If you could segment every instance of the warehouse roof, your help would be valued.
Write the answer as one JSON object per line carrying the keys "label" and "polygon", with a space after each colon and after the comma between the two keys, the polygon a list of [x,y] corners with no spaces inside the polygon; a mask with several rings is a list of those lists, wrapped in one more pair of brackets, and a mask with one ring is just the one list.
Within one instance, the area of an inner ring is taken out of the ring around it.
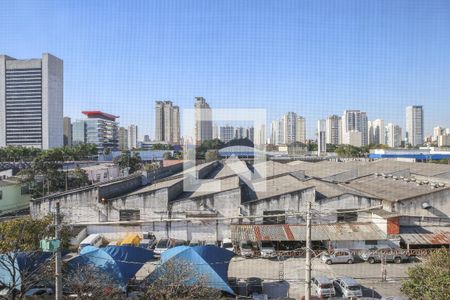
{"label": "warehouse roof", "polygon": [[[333,224],[313,224],[311,230],[311,239],[314,241],[325,241],[329,240],[334,241],[376,240],[385,240],[387,237],[374,223],[335,223]],[[271,225],[231,225],[231,236],[232,240],[239,241],[241,240],[256,241],[268,240],[273,241],[305,241],[306,237],[306,225],[275,224]]]}
{"label": "warehouse roof", "polygon": [[447,189],[449,187],[432,188],[432,186],[428,184],[419,185],[414,182],[407,182],[403,180],[395,180],[392,178],[386,178],[374,175],[370,175],[362,177],[350,181],[347,186],[359,191],[372,195],[377,198],[395,202],[437,192]]}
{"label": "warehouse roof", "polygon": [[450,227],[446,226],[421,226],[423,227],[415,226],[409,227],[401,227],[400,232],[400,236],[406,244],[415,245],[446,245],[450,244]]}

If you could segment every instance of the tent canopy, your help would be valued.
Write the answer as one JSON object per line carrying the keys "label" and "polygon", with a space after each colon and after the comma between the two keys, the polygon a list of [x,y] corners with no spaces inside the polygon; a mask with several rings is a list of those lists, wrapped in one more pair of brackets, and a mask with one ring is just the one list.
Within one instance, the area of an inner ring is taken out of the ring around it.
{"label": "tent canopy", "polygon": [[152,272],[147,279],[152,282],[163,276],[167,270],[166,266],[170,263],[173,263],[175,267],[178,264],[187,264],[193,267],[192,278],[189,278],[187,284],[194,284],[198,282],[198,275],[205,281],[204,283],[209,287],[224,291],[232,294],[234,293],[228,284],[228,280],[227,276],[229,263],[234,254],[234,253],[225,249],[210,245],[206,246],[198,246],[194,247],[184,246],[180,246],[172,248],[164,252],[161,256],[161,265]]}
{"label": "tent canopy", "polygon": [[99,248],[91,246],[87,246],[82,249],[79,255],[68,261],[69,268],[78,268],[87,265],[93,266],[104,272],[111,277],[111,279],[123,289],[125,289],[130,279],[134,277],[137,271],[148,261],[153,258],[153,252],[143,248],[130,246],[108,246],[104,248]]}
{"label": "tent canopy", "polygon": [[22,280],[21,276],[27,277],[30,274],[34,272],[44,264],[48,260],[52,257],[52,253],[48,252],[42,252],[13,252],[6,254],[0,254],[0,284],[6,286],[13,287],[19,290],[21,289]]}
{"label": "tent canopy", "polygon": [[134,233],[127,235],[123,240],[117,243],[118,246],[123,245],[139,246],[141,239],[139,235],[135,233]]}

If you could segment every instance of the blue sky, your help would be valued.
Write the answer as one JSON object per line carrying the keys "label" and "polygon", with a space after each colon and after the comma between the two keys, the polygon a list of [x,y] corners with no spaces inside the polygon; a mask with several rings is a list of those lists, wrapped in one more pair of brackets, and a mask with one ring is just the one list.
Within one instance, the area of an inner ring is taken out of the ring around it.
{"label": "blue sky", "polygon": [[194,1],[111,1],[3,1],[0,13],[0,52],[17,58],[35,58],[47,51],[63,59],[65,68],[65,114],[75,119],[82,117],[80,110],[98,109],[120,116],[121,125],[139,124],[141,134],[154,134],[154,100],[172,100],[182,108],[192,108],[195,96],[204,96],[213,108],[267,108],[269,121],[288,111],[293,111],[306,117],[309,137],[313,138],[316,121],[331,114],[342,114],[344,109],[360,109],[368,112],[369,119],[383,118],[387,122],[395,122],[404,128],[405,106],[420,103],[425,109],[426,134],[430,134],[433,127],[438,125],[450,127],[450,1],[379,0],[276,1]]}

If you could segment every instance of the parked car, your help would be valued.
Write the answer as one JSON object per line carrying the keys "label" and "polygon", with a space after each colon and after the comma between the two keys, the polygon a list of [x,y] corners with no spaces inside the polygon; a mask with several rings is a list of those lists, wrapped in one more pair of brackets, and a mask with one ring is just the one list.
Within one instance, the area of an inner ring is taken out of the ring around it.
{"label": "parked car", "polygon": [[266,258],[271,258],[276,256],[276,252],[272,242],[270,241],[263,241],[259,243],[259,247],[261,255],[261,257]]}
{"label": "parked car", "polygon": [[328,297],[335,296],[336,294],[335,288],[334,288],[332,280],[326,276],[316,276],[318,277],[313,277],[311,281],[312,288],[316,293],[319,297]]}
{"label": "parked car", "polygon": [[352,264],[354,261],[354,257],[351,252],[347,249],[335,249],[333,253],[331,254],[326,253],[322,253],[321,258],[322,262],[326,263],[330,265],[336,263],[345,263]]}
{"label": "parked car", "polygon": [[225,238],[222,242],[221,247],[227,250],[234,252],[234,246],[231,240],[232,239]]}
{"label": "parked car", "polygon": [[241,256],[248,257],[250,257],[254,255],[252,242],[248,241],[241,241],[239,245],[240,249],[240,252]]}
{"label": "parked car", "polygon": [[92,234],[88,236],[80,243],[79,248],[79,253],[84,247],[88,246],[92,246],[99,247],[103,244],[103,239],[101,235],[99,234]]}
{"label": "parked car", "polygon": [[204,245],[204,241],[194,240],[192,240],[189,242],[189,246],[193,247],[196,246],[202,246]]}
{"label": "parked car", "polygon": [[406,262],[409,260],[409,256],[402,254],[389,251],[393,249],[388,248],[384,248],[380,249],[376,248],[372,248],[362,253],[360,256],[363,260],[372,264],[377,262],[381,262],[382,258],[384,257],[386,258],[386,262],[391,262],[398,263]]}
{"label": "parked car", "polygon": [[217,241],[206,241],[205,244],[205,246],[209,246],[207,245],[213,246],[217,246],[217,244],[218,246]]}
{"label": "parked car", "polygon": [[171,239],[162,239],[158,241],[154,250],[154,255],[158,256],[162,254],[164,252],[170,248],[173,242]]}
{"label": "parked car", "polygon": [[43,296],[47,296],[54,295],[54,290],[51,288],[39,287],[35,287],[37,288],[32,288],[30,289],[24,294],[25,298],[29,297],[33,297],[33,298],[38,296],[42,297]]}
{"label": "parked car", "polygon": [[361,286],[356,280],[351,277],[341,277],[343,278],[338,278],[333,281],[333,284],[335,288],[341,292],[343,297],[348,298],[353,298],[362,297],[363,295],[362,291]]}
{"label": "parked car", "polygon": [[171,243],[169,248],[171,248],[179,246],[183,246],[188,245],[188,242],[184,240],[177,240],[179,239],[175,240],[173,239],[172,238]]}

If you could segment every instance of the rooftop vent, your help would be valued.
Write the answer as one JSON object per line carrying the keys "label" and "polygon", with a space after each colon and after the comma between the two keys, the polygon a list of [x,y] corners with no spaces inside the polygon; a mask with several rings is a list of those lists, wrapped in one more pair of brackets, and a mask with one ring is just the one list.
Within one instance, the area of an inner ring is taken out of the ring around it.
{"label": "rooftop vent", "polygon": [[427,210],[431,208],[432,207],[428,202],[424,202],[423,201],[422,206],[423,209],[427,209]]}

